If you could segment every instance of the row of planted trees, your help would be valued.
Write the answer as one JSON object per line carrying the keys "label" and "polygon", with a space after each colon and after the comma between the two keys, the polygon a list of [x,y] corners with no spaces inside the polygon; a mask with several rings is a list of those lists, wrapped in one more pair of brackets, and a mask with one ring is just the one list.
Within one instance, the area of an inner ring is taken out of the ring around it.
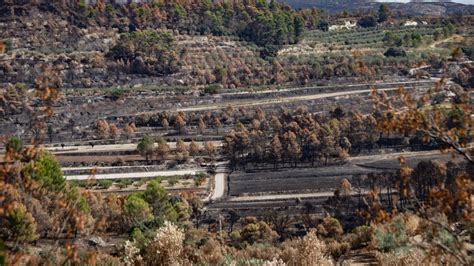
{"label": "row of planted trees", "polygon": [[202,150],[204,149],[206,155],[212,158],[216,155],[216,149],[215,145],[211,142],[205,142],[202,148],[198,143],[193,140],[190,144],[185,143],[182,139],[177,139],[176,143],[176,147],[172,149],[167,141],[162,137],[158,138],[155,144],[155,139],[147,135],[140,139],[137,145],[137,149],[142,156],[144,157],[148,163],[154,156],[159,162],[172,157],[178,161],[185,161],[190,157],[194,157],[200,155]]}

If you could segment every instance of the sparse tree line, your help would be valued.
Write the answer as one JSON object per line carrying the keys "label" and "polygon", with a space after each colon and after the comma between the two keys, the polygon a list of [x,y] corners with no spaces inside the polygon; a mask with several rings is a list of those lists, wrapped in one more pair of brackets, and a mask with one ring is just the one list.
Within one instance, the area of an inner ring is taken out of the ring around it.
{"label": "sparse tree line", "polygon": [[228,111],[224,112],[212,112],[198,113],[190,112],[192,113],[179,112],[175,113],[165,112],[141,115],[135,118],[135,124],[138,126],[157,127],[161,127],[166,130],[173,129],[180,135],[192,133],[201,135],[206,134],[213,134],[217,135],[221,134],[220,130],[224,125],[226,123],[231,123],[233,113]]}
{"label": "sparse tree line", "polygon": [[134,122],[124,123],[123,127],[120,129],[117,125],[113,123],[109,124],[105,119],[98,119],[93,127],[95,129],[95,133],[97,133],[97,137],[103,139],[112,138],[110,139],[116,140],[122,138],[122,136],[126,138],[127,140],[133,137],[137,128],[136,127]]}

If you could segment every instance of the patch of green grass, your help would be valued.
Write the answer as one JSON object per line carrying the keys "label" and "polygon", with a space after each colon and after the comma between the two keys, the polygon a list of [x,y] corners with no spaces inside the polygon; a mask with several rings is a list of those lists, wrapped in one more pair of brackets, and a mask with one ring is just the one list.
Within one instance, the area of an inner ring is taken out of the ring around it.
{"label": "patch of green grass", "polygon": [[113,184],[113,181],[112,180],[102,179],[97,181],[98,184],[101,189],[106,189],[110,188]]}

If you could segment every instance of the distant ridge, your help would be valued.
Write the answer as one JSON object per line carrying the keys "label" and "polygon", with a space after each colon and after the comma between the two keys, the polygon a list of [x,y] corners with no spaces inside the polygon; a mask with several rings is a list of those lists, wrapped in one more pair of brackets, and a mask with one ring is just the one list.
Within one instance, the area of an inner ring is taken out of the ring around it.
{"label": "distant ridge", "polygon": [[372,3],[376,1],[370,0],[279,0],[279,2],[284,2],[294,8],[319,8],[338,12],[336,11],[347,9],[353,10],[358,8],[356,7],[364,6]]}
{"label": "distant ridge", "polygon": [[[451,2],[437,2],[433,1],[431,2],[421,2],[399,3],[387,3],[392,10],[396,12],[400,12],[405,15],[414,16],[439,16],[456,14],[469,15],[474,15],[474,5],[469,5]],[[351,11],[360,10],[376,10],[381,3],[373,0],[278,0],[279,2],[283,2],[294,8],[316,8],[323,9],[331,13],[340,12],[347,10]]]}

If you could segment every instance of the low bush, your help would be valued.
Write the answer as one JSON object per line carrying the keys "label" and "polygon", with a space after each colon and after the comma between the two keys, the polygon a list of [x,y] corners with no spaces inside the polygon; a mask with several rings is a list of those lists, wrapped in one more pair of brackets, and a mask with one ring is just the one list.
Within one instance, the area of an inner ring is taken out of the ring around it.
{"label": "low bush", "polygon": [[168,179],[168,183],[171,187],[172,186],[176,185],[179,181],[180,180],[176,177],[171,177],[173,178]]}
{"label": "low bush", "polygon": [[391,47],[387,49],[387,50],[384,54],[385,57],[406,57],[406,53],[404,49],[400,48]]}

